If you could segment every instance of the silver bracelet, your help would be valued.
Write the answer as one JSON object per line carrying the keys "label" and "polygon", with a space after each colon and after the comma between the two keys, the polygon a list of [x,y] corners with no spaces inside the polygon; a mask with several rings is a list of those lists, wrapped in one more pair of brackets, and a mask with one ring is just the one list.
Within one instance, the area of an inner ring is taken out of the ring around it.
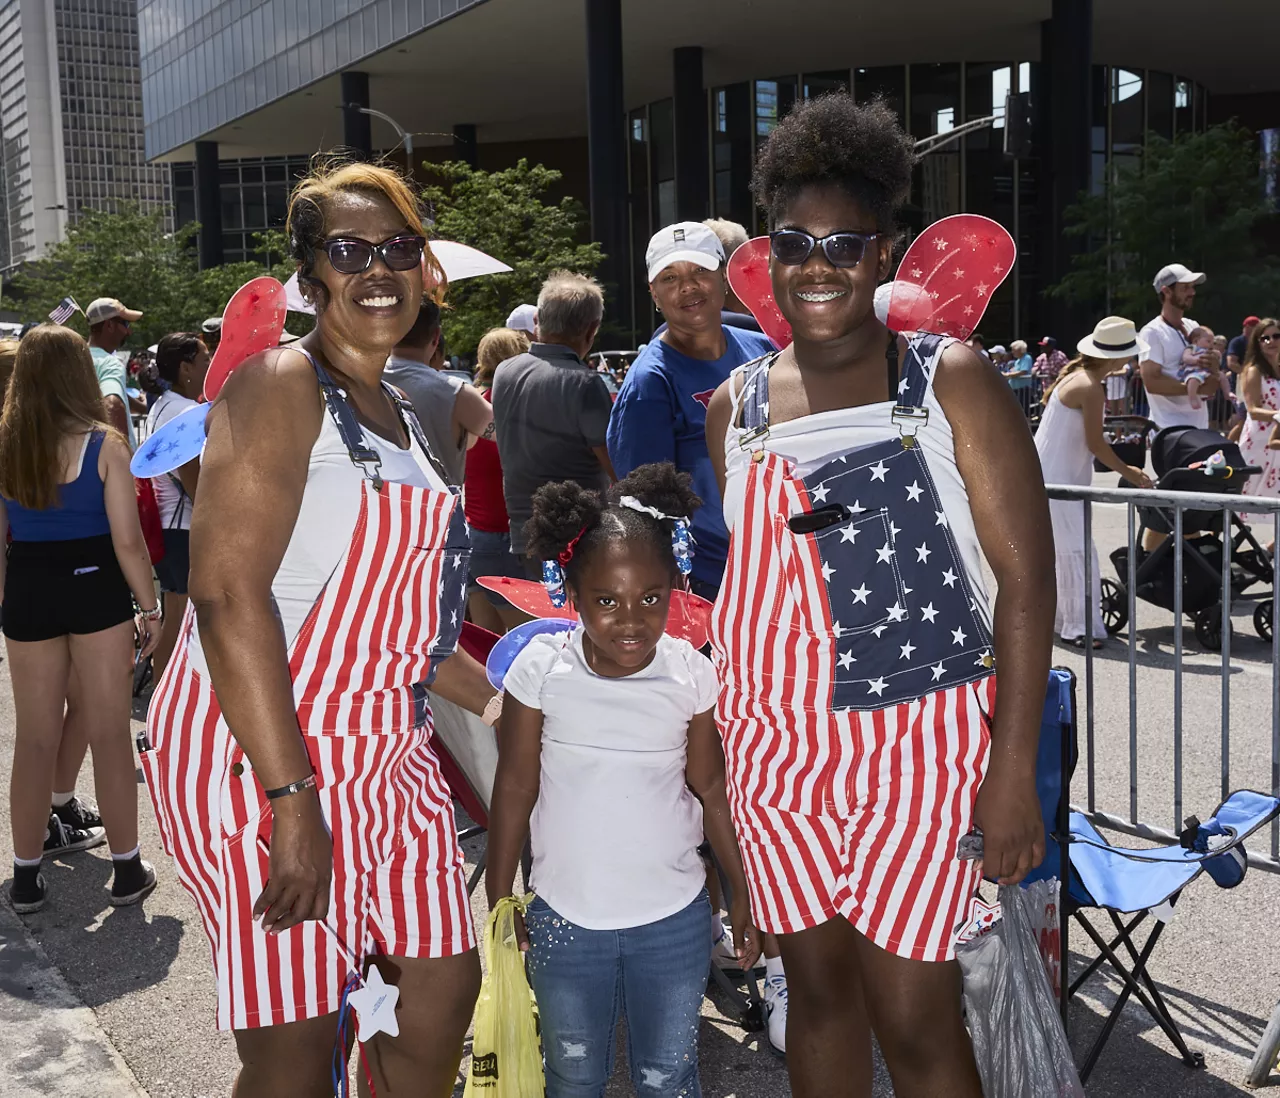
{"label": "silver bracelet", "polygon": [[158,602],[156,606],[150,610],[143,610],[135,601],[135,610],[144,620],[151,621],[161,620],[163,612],[162,604]]}

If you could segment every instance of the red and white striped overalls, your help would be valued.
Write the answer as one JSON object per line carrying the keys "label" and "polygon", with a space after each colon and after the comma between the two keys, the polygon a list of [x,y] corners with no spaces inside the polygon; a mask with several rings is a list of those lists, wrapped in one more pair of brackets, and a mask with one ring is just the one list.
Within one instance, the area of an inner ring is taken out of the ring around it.
{"label": "red and white striped overalls", "polygon": [[[912,339],[896,410],[909,413],[902,438],[883,403],[772,427],[768,423],[768,361],[749,364],[735,377],[735,415],[725,447],[731,491],[725,508],[731,539],[725,578],[713,617],[713,646],[721,687],[717,716],[725,747],[728,792],[758,927],[772,933],[794,933],[842,915],[872,942],[899,956],[924,961],[947,961],[979,878],[975,862],[957,860],[958,841],[972,826],[973,805],[986,768],[996,685],[979,581],[968,575],[958,543],[977,550],[971,524],[959,535],[947,518],[967,512],[946,420],[931,393],[932,371],[948,342],[932,336]],[[799,515],[821,520],[825,512],[832,522],[792,530],[789,520]],[[925,430],[944,432],[929,439],[931,467],[919,450]],[[803,462],[783,456],[808,446]]]}
{"label": "red and white striped overalls", "polygon": [[[354,460],[366,463],[359,514],[349,546],[288,650],[299,728],[318,778],[320,802],[333,840],[333,877],[327,926],[310,920],[274,937],[264,933],[251,910],[266,881],[272,815],[245,754],[226,725],[211,683],[192,664],[189,642],[194,611],[189,607],[177,649],[153,696],[140,756],[166,850],[175,859],[180,879],[195,899],[212,946],[218,989],[218,1028],[249,1028],[320,1016],[337,1011],[351,967],[334,937],[358,960],[374,952],[395,956],[440,958],[474,948],[470,906],[449,794],[429,742],[433,729],[422,686],[457,641],[469,550],[460,502],[454,493],[380,481],[349,408],[317,363],[325,399]],[[416,420],[406,413],[414,437],[426,449]]]}

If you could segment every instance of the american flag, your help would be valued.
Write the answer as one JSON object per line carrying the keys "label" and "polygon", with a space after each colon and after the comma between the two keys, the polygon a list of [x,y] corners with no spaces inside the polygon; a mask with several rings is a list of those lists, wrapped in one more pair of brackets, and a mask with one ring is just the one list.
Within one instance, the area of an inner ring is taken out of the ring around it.
{"label": "american flag", "polygon": [[49,321],[61,325],[66,323],[75,312],[84,312],[71,296],[66,296],[61,301],[49,315]]}

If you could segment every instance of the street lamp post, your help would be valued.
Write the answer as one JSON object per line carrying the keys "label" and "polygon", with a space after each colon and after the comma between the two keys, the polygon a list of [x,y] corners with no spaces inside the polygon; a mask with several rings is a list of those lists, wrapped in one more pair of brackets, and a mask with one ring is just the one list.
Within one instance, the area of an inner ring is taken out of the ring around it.
{"label": "street lamp post", "polygon": [[381,119],[389,124],[396,130],[405,151],[408,166],[410,171],[412,170],[413,144],[413,134],[407,131],[393,118],[384,112],[352,103],[341,104],[340,109],[352,110],[362,114]]}

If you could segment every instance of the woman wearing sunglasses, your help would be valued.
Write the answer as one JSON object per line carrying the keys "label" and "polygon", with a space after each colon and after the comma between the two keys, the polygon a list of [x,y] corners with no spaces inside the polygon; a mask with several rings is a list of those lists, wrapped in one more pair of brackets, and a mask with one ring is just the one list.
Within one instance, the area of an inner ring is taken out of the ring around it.
{"label": "woman wearing sunglasses", "polygon": [[190,613],[153,700],[141,756],[163,835],[210,934],[217,978],[219,1027],[234,1030],[242,1065],[236,1097],[329,1095],[339,1009],[372,968],[399,992],[398,1038],[378,1032],[364,1049],[379,1095],[445,1095],[451,1092],[480,979],[466,888],[447,788],[429,744],[432,728],[424,686],[479,714],[494,695],[480,666],[455,649],[462,617],[469,551],[460,500],[448,487],[407,402],[381,381],[386,359],[417,317],[424,292],[440,293],[444,278],[425,242],[418,204],[402,179],[387,169],[361,164],[320,171],[301,181],[291,200],[288,228],[302,287],[317,309],[316,330],[298,342],[239,365],[211,409],[191,530]]}
{"label": "woman wearing sunglasses", "polygon": [[[1049,665],[1054,594],[1049,516],[1034,447],[1017,403],[1000,374],[956,339],[890,332],[874,315],[874,290],[890,273],[896,210],[910,189],[913,147],[888,106],[831,96],[800,105],[773,131],[758,160],[754,188],[770,219],[772,292],[794,332],[791,346],[737,371],[711,400],[706,434],[721,482],[732,545],[713,628],[730,796],[759,926],[778,935],[789,980],[788,1067],[796,1096],[832,1098],[871,1094],[871,1030],[875,1032],[899,1095],[980,1096],[980,1086],[963,1020],[954,942],[982,873],[1012,883],[1042,859],[1044,842],[1034,779],[1038,729]],[[993,613],[982,579],[984,553],[999,585]],[[985,862],[972,859],[977,828],[985,835]]]}
{"label": "woman wearing sunglasses", "polygon": [[[1273,318],[1263,318],[1254,328],[1247,343],[1240,387],[1248,413],[1240,438],[1241,454],[1247,463],[1261,468],[1262,472],[1250,478],[1243,491],[1247,495],[1280,497],[1280,322]],[[1258,515],[1262,529],[1269,535],[1274,527],[1270,517]]]}

